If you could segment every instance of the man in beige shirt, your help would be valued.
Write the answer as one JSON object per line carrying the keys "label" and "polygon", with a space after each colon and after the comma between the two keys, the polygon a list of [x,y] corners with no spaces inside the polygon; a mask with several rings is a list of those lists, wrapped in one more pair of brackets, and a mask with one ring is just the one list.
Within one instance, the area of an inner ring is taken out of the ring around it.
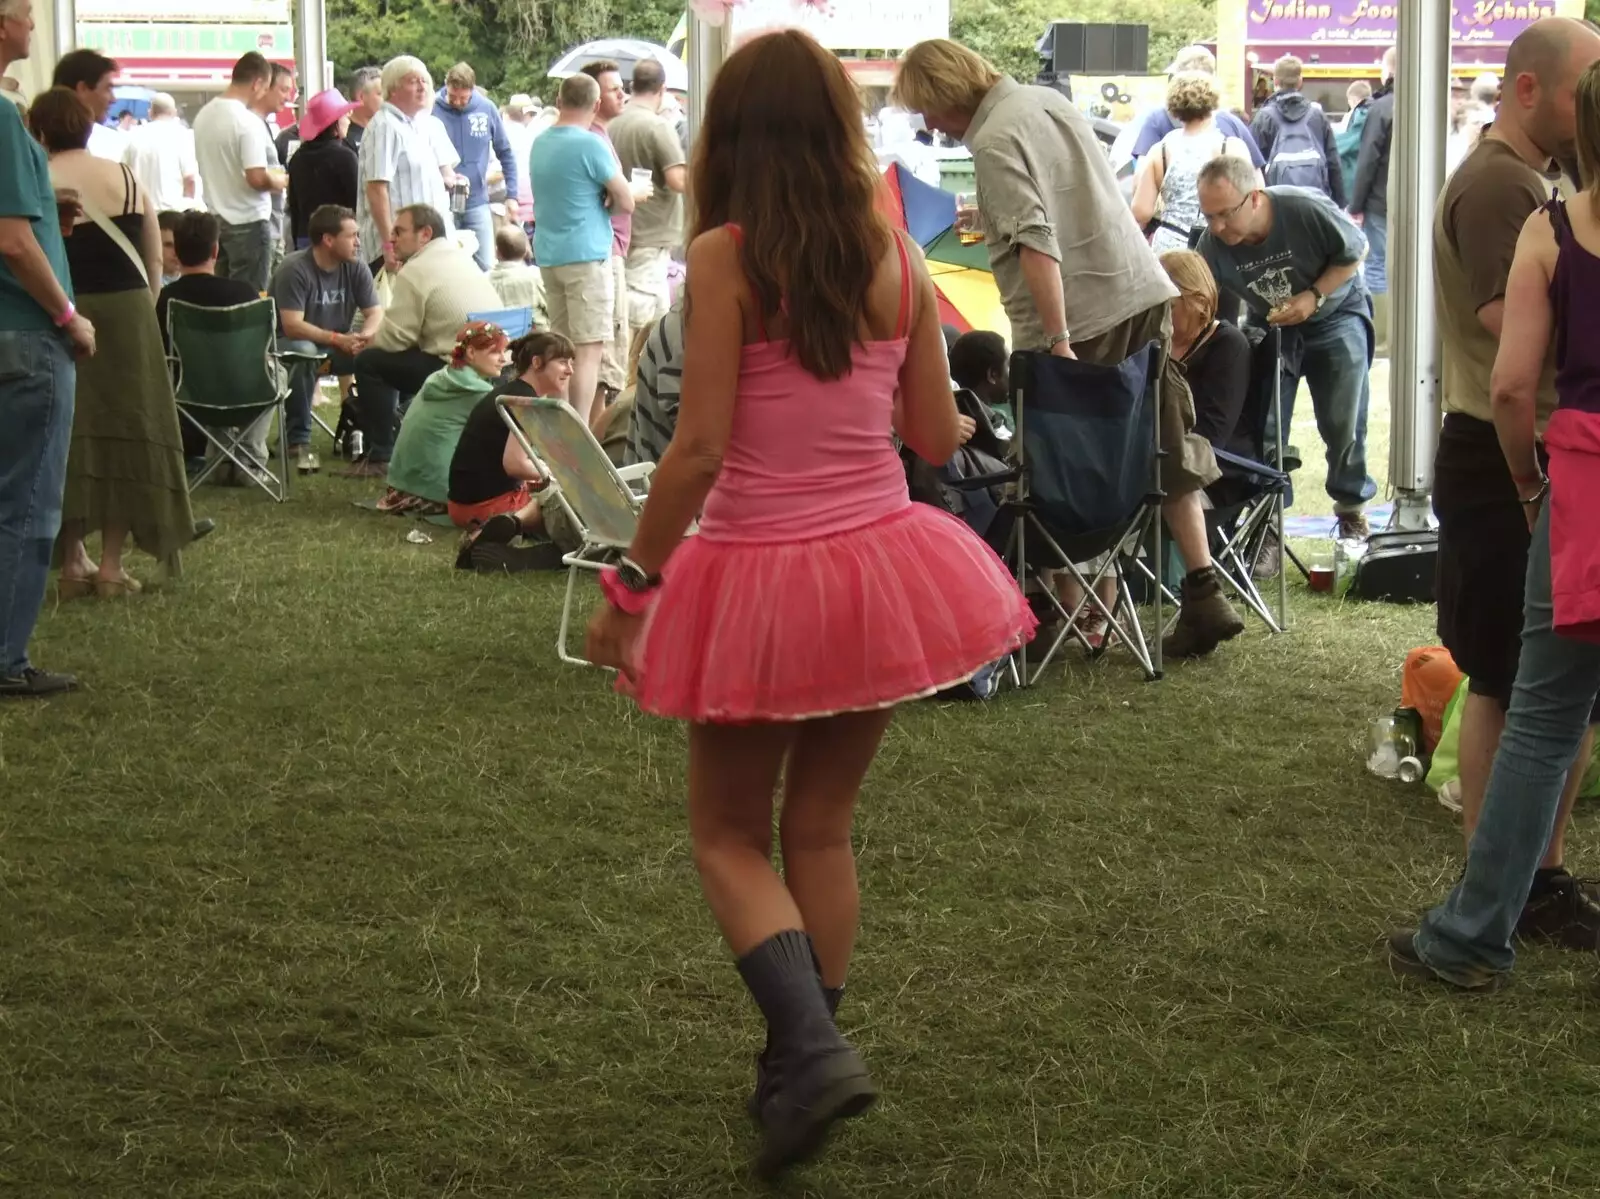
{"label": "man in beige shirt", "polygon": [[[1460,724],[1460,792],[1464,840],[1472,842],[1517,672],[1530,535],[1518,492],[1537,490],[1539,479],[1514,480],[1492,424],[1491,375],[1499,345],[1507,282],[1520,232],[1528,217],[1548,199],[1560,176],[1555,161],[1571,161],[1575,139],[1574,92],[1579,74],[1600,57],[1600,35],[1580,21],[1554,17],[1536,22],[1519,36],[1508,50],[1505,87],[1497,118],[1451,176],[1434,212],[1435,297],[1443,349],[1442,397],[1445,414],[1435,461],[1434,507],[1440,525],[1436,587],[1439,637],[1470,681]],[[1592,731],[1572,770],[1548,848],[1517,928],[1520,936],[1554,940],[1575,948],[1593,949],[1600,930],[1600,903],[1564,869],[1564,832],[1593,744]],[[1540,431],[1556,404],[1553,358],[1548,361],[1537,401]]]}
{"label": "man in beige shirt", "polygon": [[497,311],[502,302],[488,276],[479,270],[473,257],[450,240],[443,215],[426,204],[414,204],[398,209],[392,230],[393,252],[402,265],[394,281],[390,302],[373,344],[355,356],[355,374],[361,425],[366,445],[365,460],[343,473],[345,477],[385,477],[404,408],[430,374],[447,366],[458,332],[471,313]]}
{"label": "man in beige shirt", "polygon": [[1223,594],[1210,558],[1202,498],[1203,489],[1221,476],[1209,443],[1193,433],[1193,401],[1179,367],[1170,359],[1171,303],[1177,292],[1139,231],[1088,119],[1062,95],[1049,89],[1018,84],[958,43],[940,39],[918,43],[902,58],[894,89],[895,103],[921,114],[928,128],[962,139],[973,153],[979,207],[991,265],[1013,332],[1013,347],[1113,366],[1152,340],[1161,342],[1160,411],[1163,514],[1187,569],[1178,624],[1162,645],[1165,657],[1201,657],[1242,631],[1242,622]]}

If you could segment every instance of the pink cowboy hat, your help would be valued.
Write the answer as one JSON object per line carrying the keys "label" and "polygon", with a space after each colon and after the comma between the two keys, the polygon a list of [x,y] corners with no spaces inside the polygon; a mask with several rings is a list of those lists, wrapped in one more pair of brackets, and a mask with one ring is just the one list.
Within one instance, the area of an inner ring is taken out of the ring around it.
{"label": "pink cowboy hat", "polygon": [[299,123],[301,141],[307,142],[312,140],[343,117],[358,107],[357,103],[349,101],[336,89],[328,89],[313,96],[306,106],[306,111]]}

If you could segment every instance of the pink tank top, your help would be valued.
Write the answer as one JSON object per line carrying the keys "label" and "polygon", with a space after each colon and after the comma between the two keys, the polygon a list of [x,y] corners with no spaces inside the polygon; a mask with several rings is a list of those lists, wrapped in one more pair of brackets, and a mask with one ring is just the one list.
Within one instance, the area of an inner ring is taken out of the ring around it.
{"label": "pink tank top", "polygon": [[[763,322],[759,322],[762,341],[744,345],[730,436],[719,477],[705,504],[698,531],[706,540],[747,543],[786,542],[836,534],[866,525],[906,509],[910,502],[903,466],[892,440],[893,403],[907,350],[911,304],[910,266],[902,239],[894,237],[901,268],[900,306],[893,339],[853,346],[851,371],[837,380],[823,381],[806,371],[790,353],[788,340],[768,340]],[[730,224],[729,229],[742,244],[742,231]]]}

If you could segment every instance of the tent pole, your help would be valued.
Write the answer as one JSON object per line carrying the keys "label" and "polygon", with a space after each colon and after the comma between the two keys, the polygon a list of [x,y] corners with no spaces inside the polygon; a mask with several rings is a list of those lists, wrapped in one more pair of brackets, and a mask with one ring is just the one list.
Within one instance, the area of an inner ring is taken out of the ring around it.
{"label": "tent pole", "polygon": [[727,21],[713,26],[695,13],[691,7],[687,29],[687,60],[689,79],[689,130],[691,143],[696,140],[704,118],[711,84],[727,55],[729,27]]}
{"label": "tent pole", "polygon": [[1433,208],[1444,183],[1444,158],[1450,88],[1452,8],[1449,0],[1408,0],[1399,7],[1395,118],[1390,168],[1387,263],[1393,321],[1390,358],[1391,434],[1390,480],[1396,499],[1392,528],[1417,531],[1428,527],[1434,455],[1440,418],[1439,374],[1440,352],[1436,320],[1432,242]]}

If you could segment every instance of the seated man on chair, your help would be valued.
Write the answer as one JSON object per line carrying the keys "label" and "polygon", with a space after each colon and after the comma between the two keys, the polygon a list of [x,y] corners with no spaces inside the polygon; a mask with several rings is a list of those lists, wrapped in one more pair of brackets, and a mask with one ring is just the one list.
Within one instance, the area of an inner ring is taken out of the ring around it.
{"label": "seated man on chair", "polygon": [[444,216],[426,204],[404,206],[396,214],[393,232],[394,252],[402,265],[395,278],[391,302],[372,344],[358,353],[354,364],[362,430],[367,448],[365,460],[344,473],[344,477],[386,478],[403,409],[429,376],[446,366],[454,350],[456,335],[471,313],[498,310],[501,301],[487,274],[479,270],[474,258],[450,241]]}
{"label": "seated man on chair", "polygon": [[[322,205],[312,213],[307,226],[309,248],[288,254],[272,279],[271,292],[277,306],[280,352],[302,356],[290,368],[290,395],[286,410],[288,453],[294,459],[309,452],[317,373],[316,357],[326,356],[331,373],[348,376],[355,370],[355,355],[368,346],[382,325],[383,315],[370,269],[361,258],[357,222],[353,210],[335,205]],[[359,333],[351,331],[359,314]]]}
{"label": "seated man on chair", "polygon": [[[208,212],[196,210],[172,214],[171,235],[178,276],[163,287],[156,303],[157,322],[167,351],[171,351],[168,329],[169,301],[174,300],[204,308],[227,308],[257,300],[260,296],[248,283],[216,274],[221,226],[218,217]],[[192,470],[201,466],[209,448],[204,434],[188,421],[180,421],[185,457]],[[249,450],[263,463],[267,457],[266,438],[270,416],[249,443]]]}

